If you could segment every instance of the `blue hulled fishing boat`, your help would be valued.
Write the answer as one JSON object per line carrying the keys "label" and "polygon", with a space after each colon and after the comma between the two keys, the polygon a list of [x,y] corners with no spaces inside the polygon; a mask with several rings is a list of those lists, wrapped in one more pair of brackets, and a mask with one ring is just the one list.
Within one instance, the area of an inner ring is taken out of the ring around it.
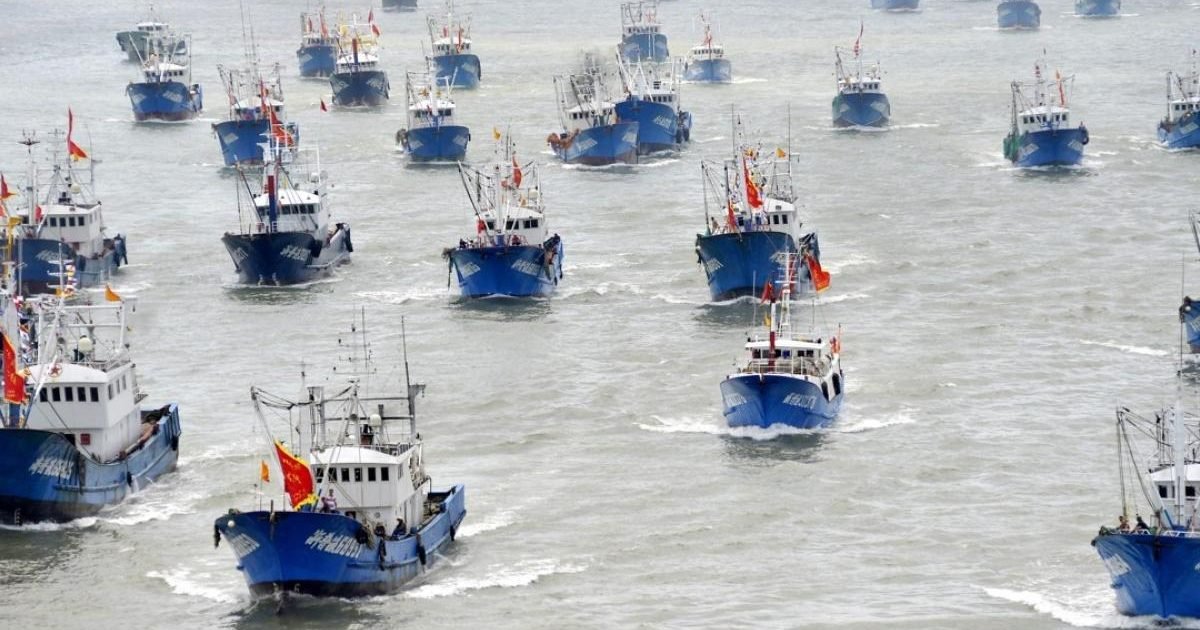
{"label": "blue hulled fishing boat", "polygon": [[[732,427],[765,427],[781,425],[805,429],[821,428],[833,421],[839,411],[844,395],[844,376],[840,362],[840,342],[838,337],[821,337],[812,332],[802,333],[794,329],[792,321],[792,305],[800,265],[812,265],[812,259],[790,253],[783,258],[778,275],[764,283],[763,299],[770,304],[765,322],[766,334],[758,333],[748,338],[745,347],[748,356],[739,364],[736,372],[726,377],[720,385],[725,420]],[[816,281],[827,286],[828,278],[825,274]],[[780,286],[779,301],[775,300],[774,286]]]}
{"label": "blue hulled fishing boat", "polygon": [[[1200,563],[1200,518],[1197,514],[1200,482],[1200,461],[1197,457],[1197,418],[1176,406],[1145,418],[1122,407],[1117,412],[1118,464],[1122,489],[1122,508],[1116,527],[1102,526],[1092,543],[1111,576],[1110,584],[1116,594],[1116,607],[1122,614],[1134,616],[1179,617],[1200,617],[1200,573],[1195,569]],[[1147,523],[1139,512],[1144,508],[1154,524]]]}
{"label": "blue hulled fishing boat", "polygon": [[106,507],[115,505],[176,468],[181,430],[179,412],[175,403],[151,410],[140,407],[144,398],[126,342],[127,316],[131,305],[109,289],[106,304],[67,304],[63,296],[44,296],[25,299],[6,293],[0,295],[0,307],[4,340],[3,364],[5,403],[0,411],[0,522],[19,525],[36,522],[63,522],[96,514]]}
{"label": "blue hulled fishing boat", "polygon": [[1056,70],[1054,83],[1058,89],[1049,91],[1051,82],[1043,78],[1041,61],[1035,64],[1035,81],[1029,85],[1014,81],[1011,85],[1012,95],[1012,110],[1011,129],[1004,141],[1004,157],[1019,167],[1069,166],[1077,165],[1082,161],[1084,148],[1089,141],[1088,130],[1081,124],[1077,127],[1071,127],[1067,96],[1068,84],[1073,83],[1073,76],[1063,77]]}
{"label": "blue hulled fishing boat", "polygon": [[147,18],[136,24],[133,30],[117,32],[116,36],[120,49],[125,52],[129,61],[141,63],[153,54],[169,57],[188,53],[188,40],[176,33],[168,23],[160,20],[152,5]]}
{"label": "blue hulled fishing boat", "polygon": [[670,58],[667,36],[661,32],[661,26],[657,20],[658,0],[637,0],[639,1],[621,3],[622,37],[617,49],[621,56],[630,61],[664,62]]}
{"label": "blue hulled fishing boat", "polygon": [[[802,221],[796,208],[790,160],[782,149],[764,155],[741,140],[740,122],[736,122],[735,136],[739,141],[732,158],[721,163],[701,162],[705,185],[705,232],[697,235],[695,246],[698,261],[705,273],[712,301],[721,301],[758,294],[767,279],[775,277],[781,261],[788,256],[796,254],[813,258],[819,269],[820,251],[816,232],[804,233]],[[806,265],[798,270],[796,292],[803,292],[813,284]]]}
{"label": "blue hulled fishing boat", "polygon": [[723,45],[714,43],[713,38],[711,21],[708,15],[701,13],[700,19],[704,29],[704,35],[700,44],[691,48],[690,52],[684,67],[684,80],[693,82],[706,83],[727,83],[732,81],[731,61],[725,57],[725,51]]}
{"label": "blue hulled fishing boat", "polygon": [[[322,78],[331,76],[335,72],[338,53],[338,37],[330,33],[323,9],[316,14],[301,13],[301,43],[296,53],[301,77],[311,78],[316,77]],[[314,24],[314,17],[318,20]]]}
{"label": "blue hulled fishing boat", "polygon": [[554,77],[562,132],[548,135],[547,141],[557,157],[566,163],[596,166],[622,163],[631,164],[637,161],[639,123],[635,121],[619,122],[601,73],[593,68],[581,74]]}
{"label": "blue hulled fishing boat", "polygon": [[273,464],[259,474],[259,479],[281,478],[284,492],[265,509],[260,495],[257,508],[244,512],[234,508],[214,520],[215,543],[226,541],[237,559],[237,565],[254,597],[275,597],[280,608],[292,594],[326,597],[354,597],[393,593],[438,561],[450,547],[466,514],[464,485],[459,484],[436,490],[425,466],[422,440],[416,425],[415,400],[425,386],[409,382],[406,355],[403,392],[393,392],[391,382],[381,382],[366,337],[365,322],[357,322],[346,335],[339,335],[339,351],[350,355],[349,364],[336,366],[334,375],[347,377],[347,383],[330,383],[338,393],[330,396],[323,385],[308,385],[301,400],[291,401],[252,386],[250,396],[267,437],[272,436],[265,409],[288,420],[283,435],[299,437],[292,447],[272,439]]}
{"label": "blue hulled fishing boat", "polygon": [[[262,164],[264,160],[264,147],[269,141],[268,137],[273,125],[286,120],[279,65],[275,65],[272,72],[264,77],[257,64],[252,61],[246,69],[230,69],[217,65],[229,104],[228,120],[213,124],[213,131],[218,140],[225,165],[229,166]],[[298,128],[295,122],[281,122],[292,140],[299,140]]]}
{"label": "blue hulled fishing boat", "polygon": [[192,83],[190,46],[185,54],[171,56],[161,56],[152,53],[141,65],[141,82],[131,82],[126,88],[136,121],[177,121],[190,120],[198,116],[203,108],[203,94],[199,84]]}
{"label": "blue hulled fishing boat", "polygon": [[849,70],[843,62],[840,47],[835,47],[835,71],[837,83],[837,93],[832,103],[832,115],[834,127],[883,127],[888,125],[891,114],[890,103],[882,88],[882,74],[878,62],[865,68],[862,56],[861,42],[862,32],[861,28],[852,50],[854,60]]}
{"label": "blue hulled fishing boat", "polygon": [[407,117],[408,127],[397,132],[396,141],[412,160],[421,162],[434,161],[459,161],[464,159],[470,138],[469,128],[456,123],[456,105],[452,98],[452,88],[446,80],[435,80],[431,73],[420,74],[411,72],[406,74],[406,89],[408,100]]}
{"label": "blue hulled fishing boat", "polygon": [[1075,14],[1079,16],[1090,17],[1116,17],[1120,15],[1121,9],[1121,0],[1076,0],[1075,5]]}
{"label": "blue hulled fishing boat", "polygon": [[[53,152],[46,186],[41,183],[33,149],[40,142],[30,133],[20,141],[26,146],[28,159],[27,182],[23,192],[26,203],[24,209],[10,208],[10,219],[19,219],[11,233],[15,238],[16,278],[22,294],[45,293],[104,285],[127,259],[126,240],[123,235],[108,236],[101,203],[94,194],[94,164],[85,151],[72,140],[73,116],[69,111],[66,156]],[[75,167],[78,160],[88,160],[87,170]]]}
{"label": "blue hulled fishing boat", "polygon": [[456,275],[461,294],[465,297],[505,296],[514,297],[546,296],[554,292],[562,276],[563,244],[558,234],[551,235],[548,228],[537,166],[533,163],[521,165],[517,159],[511,139],[506,136],[499,140],[498,161],[486,172],[459,163],[459,170],[475,215],[476,233],[473,239],[460,239],[458,246],[444,251],[451,270]]}
{"label": "blue hulled fishing boat", "polygon": [[473,51],[471,33],[471,19],[455,13],[453,0],[447,0],[445,12],[441,17],[431,15],[427,18],[432,54],[428,56],[428,62],[438,82],[449,82],[453,87],[471,89],[478,87],[482,75],[480,59]]}
{"label": "blue hulled fishing boat", "polygon": [[[264,170],[262,193],[246,193],[251,198],[243,205],[242,190],[251,191],[251,185],[245,170],[239,171],[239,229],[237,233],[225,233],[221,240],[230,254],[241,283],[257,285],[287,285],[307,282],[331,274],[335,267],[348,261],[353,248],[348,223],[332,221],[326,195],[324,173],[321,169],[318,150],[314,147],[293,151],[292,161],[285,167],[282,161],[291,142],[282,126],[275,126]],[[304,174],[302,179],[293,178],[292,172]]]}
{"label": "blue hulled fishing boat", "polygon": [[681,109],[679,95],[679,67],[648,67],[639,62],[626,62],[618,54],[617,63],[626,98],[615,103],[615,112],[619,122],[636,122],[638,126],[638,153],[643,155],[665,151],[675,151],[691,138],[692,114]]}
{"label": "blue hulled fishing boat", "polygon": [[1196,52],[1192,52],[1192,64],[1190,72],[1184,75],[1172,72],[1167,73],[1167,114],[1158,126],[1157,134],[1160,142],[1170,149],[1179,149],[1200,147],[1200,71],[1197,67]]}
{"label": "blue hulled fishing boat", "polygon": [[1035,29],[1040,27],[1041,10],[1038,4],[1030,0],[1004,0],[998,4],[997,9],[998,26],[1002,29]]}
{"label": "blue hulled fishing boat", "polygon": [[383,0],[381,5],[384,10],[399,11],[416,11],[418,2],[416,0]]}
{"label": "blue hulled fishing boat", "polygon": [[888,11],[914,11],[919,9],[919,0],[870,0],[870,5],[872,9]]}
{"label": "blue hulled fishing boat", "polygon": [[390,92],[390,84],[386,72],[381,69],[378,53],[379,49],[377,38],[379,31],[373,20],[373,10],[368,17],[368,24],[371,34],[360,33],[356,20],[348,27],[346,35],[339,40],[339,52],[334,73],[330,77],[330,83],[333,93],[332,100],[334,104],[342,107],[379,106],[387,102]]}
{"label": "blue hulled fishing boat", "polygon": [[[1194,300],[1189,296],[1185,296],[1179,310],[1180,321],[1183,328],[1182,332],[1186,343],[1187,350],[1193,354],[1200,354],[1200,301]],[[1200,252],[1200,213],[1192,209],[1189,213],[1189,222],[1198,252]]]}

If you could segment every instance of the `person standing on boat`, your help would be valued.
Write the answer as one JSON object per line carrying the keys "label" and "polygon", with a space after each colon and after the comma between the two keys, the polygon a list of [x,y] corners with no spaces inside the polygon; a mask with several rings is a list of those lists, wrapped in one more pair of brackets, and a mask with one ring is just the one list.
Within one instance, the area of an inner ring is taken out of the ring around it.
{"label": "person standing on boat", "polygon": [[327,513],[337,513],[337,502],[334,494],[334,490],[330,488],[326,497],[322,497],[322,512]]}

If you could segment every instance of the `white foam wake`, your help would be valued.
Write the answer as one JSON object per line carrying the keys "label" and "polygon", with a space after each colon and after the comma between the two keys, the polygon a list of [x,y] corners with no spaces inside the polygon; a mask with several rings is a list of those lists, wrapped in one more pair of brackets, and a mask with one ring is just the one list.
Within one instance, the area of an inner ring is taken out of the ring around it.
{"label": "white foam wake", "polygon": [[35,532],[50,532],[77,529],[84,529],[94,526],[99,520],[94,517],[84,517],[63,523],[53,523],[49,522],[31,523],[18,526],[6,524],[0,524],[0,530]]}
{"label": "white foam wake", "polygon": [[[1113,605],[1111,591],[1097,592],[1096,597],[1087,597],[1073,602],[1063,601],[1040,593],[999,588],[983,588],[984,593],[992,597],[1028,606],[1037,612],[1048,615],[1071,626],[1095,628],[1161,628],[1161,620],[1151,616],[1129,617],[1120,614]],[[1172,628],[1200,628],[1200,620],[1181,621],[1173,619]]]}
{"label": "white foam wake", "polygon": [[572,574],[584,571],[587,567],[583,564],[564,563],[554,559],[520,561],[511,565],[489,567],[487,574],[481,577],[452,577],[439,581],[423,585],[409,591],[405,595],[410,598],[427,599],[452,596],[472,591],[493,588],[516,588],[530,585],[544,577],[556,574]]}
{"label": "white foam wake", "polygon": [[465,523],[458,531],[457,536],[465,538],[470,537],[486,532],[506,527],[512,524],[516,521],[516,516],[514,512],[510,511],[501,511],[487,515],[486,517]]}
{"label": "white foam wake", "polygon": [[193,574],[191,570],[186,568],[178,568],[170,571],[151,571],[146,574],[147,577],[164,581],[175,594],[206,599],[220,603],[234,603],[239,601],[239,591],[236,584],[220,586],[214,584],[213,575],[206,572]]}
{"label": "white foam wake", "polygon": [[1168,356],[1169,352],[1161,350],[1147,347],[1124,345],[1119,344],[1109,341],[1104,342],[1080,339],[1081,344],[1099,346],[1139,355],[1152,356]]}
{"label": "white foam wake", "polygon": [[782,424],[773,424],[768,427],[729,427],[707,419],[693,418],[667,418],[651,415],[658,424],[635,423],[639,429],[660,433],[688,433],[724,436],[761,441],[771,440],[783,436],[839,433],[843,434],[858,433],[900,425],[911,424],[916,421],[907,413],[902,411],[888,417],[856,420],[843,425],[836,422],[831,426],[823,429],[805,429]]}

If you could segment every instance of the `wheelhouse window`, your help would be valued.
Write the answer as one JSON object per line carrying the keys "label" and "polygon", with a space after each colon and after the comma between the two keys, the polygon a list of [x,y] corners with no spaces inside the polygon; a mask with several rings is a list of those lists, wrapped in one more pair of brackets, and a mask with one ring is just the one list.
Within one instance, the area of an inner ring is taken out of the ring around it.
{"label": "wheelhouse window", "polygon": [[380,480],[384,482],[389,481],[390,468],[386,466],[380,468]]}
{"label": "wheelhouse window", "polygon": [[375,482],[377,479],[377,469],[374,467],[367,467],[367,482]]}
{"label": "wheelhouse window", "polygon": [[362,483],[362,467],[355,467],[353,470],[353,481],[357,483]]}
{"label": "wheelhouse window", "polygon": [[350,473],[348,467],[340,468],[341,472],[341,482],[350,482]]}

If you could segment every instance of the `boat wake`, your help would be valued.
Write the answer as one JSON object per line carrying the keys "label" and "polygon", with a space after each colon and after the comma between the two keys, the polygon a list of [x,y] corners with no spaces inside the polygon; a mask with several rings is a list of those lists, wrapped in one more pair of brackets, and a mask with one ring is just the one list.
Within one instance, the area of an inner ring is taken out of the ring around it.
{"label": "boat wake", "polygon": [[823,297],[820,299],[821,303],[827,304],[854,300],[869,299],[870,295],[863,293],[851,293],[849,294],[843,294],[827,297]]}
{"label": "boat wake", "polygon": [[471,537],[483,533],[503,528],[511,525],[516,522],[516,514],[512,511],[505,510],[493,513],[481,519],[476,519],[463,524],[456,534],[461,538]]}
{"label": "boat wake", "polygon": [[174,476],[168,481],[159,483],[142,490],[109,511],[102,512],[98,518],[102,524],[125,527],[152,521],[165,521],[176,515],[195,513],[193,506],[198,505],[208,494],[199,490],[184,494],[180,494],[165,486],[178,480],[178,476]]}
{"label": "boat wake", "polygon": [[400,305],[416,301],[424,301],[444,299],[450,295],[450,290],[443,284],[435,286],[418,286],[405,291],[361,291],[354,294],[358,298],[371,301],[395,305]]}
{"label": "boat wake", "polygon": [[0,530],[23,532],[56,532],[61,531],[91,528],[97,524],[99,520],[95,517],[85,517],[62,523],[52,523],[46,522],[21,525],[0,524]]}
{"label": "boat wake", "polygon": [[1123,345],[1108,341],[1104,342],[1080,339],[1079,342],[1085,345],[1099,346],[1133,354],[1148,356],[1158,356],[1156,357],[1168,356],[1170,353],[1166,351],[1147,347]]}
{"label": "boat wake", "polygon": [[509,565],[491,565],[487,570],[487,574],[481,577],[449,577],[443,580],[422,585],[405,593],[406,598],[427,599],[454,596],[473,591],[494,588],[517,588],[530,585],[547,576],[558,574],[575,574],[586,570],[587,565],[560,561],[552,559],[522,561]]}
{"label": "boat wake", "polygon": [[846,268],[854,266],[876,264],[878,260],[859,254],[851,254],[846,256],[843,256],[836,260],[831,260],[827,262],[823,259],[820,264],[825,270],[835,274],[843,272]]}
{"label": "boat wake", "polygon": [[[1162,619],[1151,616],[1129,617],[1122,615],[1113,607],[1111,592],[1107,591],[1085,599],[1089,601],[1065,602],[1040,593],[999,588],[982,588],[984,592],[991,597],[1027,606],[1039,613],[1048,615],[1071,626],[1094,628],[1164,628]],[[1181,621],[1173,618],[1170,627],[1177,628],[1200,628],[1200,620]]]}
{"label": "boat wake", "polygon": [[783,436],[837,434],[853,434],[900,425],[911,424],[916,421],[905,411],[901,411],[890,417],[879,419],[866,419],[848,422],[821,429],[805,429],[779,424],[773,424],[768,427],[729,427],[722,424],[715,424],[711,420],[698,418],[665,418],[654,415],[650,417],[658,424],[636,423],[637,428],[647,431],[659,433],[690,433],[742,438],[757,441],[769,441]]}
{"label": "boat wake", "polygon": [[162,571],[151,571],[146,573],[146,577],[163,581],[170,587],[172,592],[178,595],[201,598],[220,603],[229,604],[241,601],[240,592],[241,582],[231,581],[229,585],[217,586],[222,582],[221,578],[227,572],[223,567],[218,575],[207,572],[193,573],[189,568],[177,568],[172,570]]}

